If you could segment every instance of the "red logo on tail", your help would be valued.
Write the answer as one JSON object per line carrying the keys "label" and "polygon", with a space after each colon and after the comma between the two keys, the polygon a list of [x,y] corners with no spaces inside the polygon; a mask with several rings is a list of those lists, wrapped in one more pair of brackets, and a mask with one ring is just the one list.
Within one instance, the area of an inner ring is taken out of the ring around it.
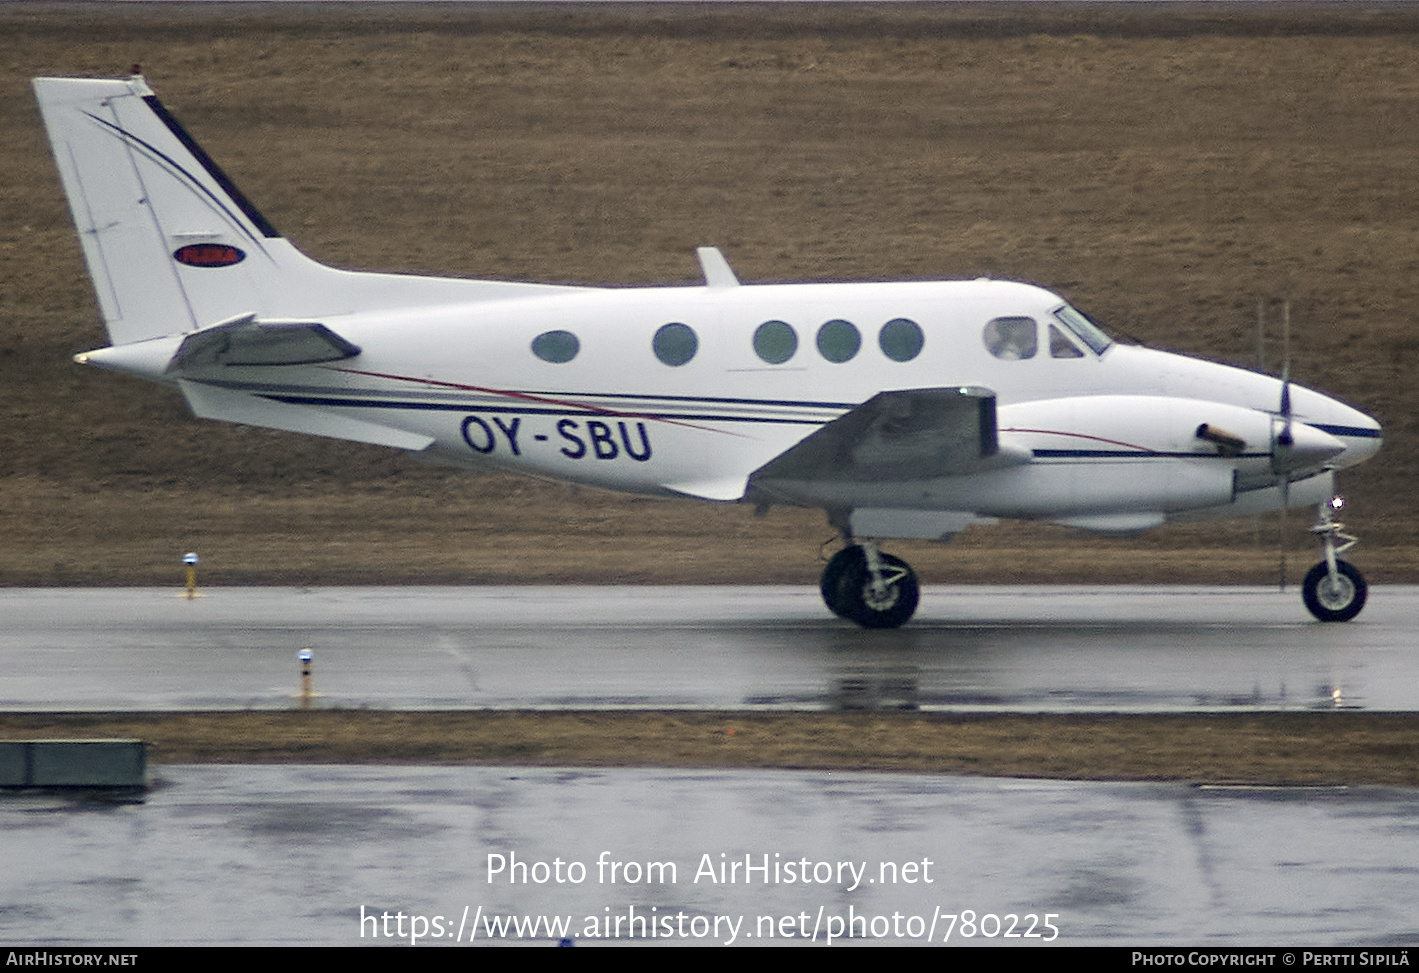
{"label": "red logo on tail", "polygon": [[225,244],[203,243],[184,246],[173,252],[174,259],[183,264],[196,267],[217,267],[234,265],[244,260],[246,255],[241,249]]}

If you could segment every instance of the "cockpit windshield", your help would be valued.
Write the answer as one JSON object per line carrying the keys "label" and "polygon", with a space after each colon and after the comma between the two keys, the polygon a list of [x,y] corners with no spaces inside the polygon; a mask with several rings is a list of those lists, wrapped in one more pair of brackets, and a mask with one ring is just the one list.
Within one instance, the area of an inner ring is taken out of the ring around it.
{"label": "cockpit windshield", "polygon": [[1113,342],[1101,329],[1080,312],[1067,304],[1054,311],[1054,317],[1097,355],[1101,355]]}

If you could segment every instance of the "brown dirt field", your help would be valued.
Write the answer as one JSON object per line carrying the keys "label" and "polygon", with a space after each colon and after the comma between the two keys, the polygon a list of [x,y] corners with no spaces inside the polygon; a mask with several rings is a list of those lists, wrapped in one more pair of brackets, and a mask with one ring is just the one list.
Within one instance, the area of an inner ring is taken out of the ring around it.
{"label": "brown dirt field", "polygon": [[[0,584],[178,582],[181,551],[200,550],[206,582],[814,581],[827,528],[821,514],[654,502],[501,477],[459,477],[377,449],[195,421],[170,392],[70,364],[70,355],[105,342],[27,81],[36,74],[120,73],[140,62],[156,90],[274,223],[313,256],[336,265],[502,278],[626,284],[694,281],[693,246],[721,245],[744,280],[1008,276],[1055,287],[1110,327],[1158,346],[1255,365],[1257,301],[1290,298],[1294,325],[1293,376],[1362,406],[1386,424],[1386,449],[1345,479],[1360,564],[1375,581],[1419,581],[1419,518],[1407,502],[1414,479],[1419,335],[1411,320],[1419,282],[1419,10],[1406,4],[1233,5],[532,6],[0,5],[0,18],[0,526]],[[899,545],[927,580],[1272,581],[1275,522],[1163,530],[1134,541],[1106,541],[1028,523],[970,532],[948,547]],[[1298,514],[1289,523],[1293,578],[1312,557]]]}
{"label": "brown dirt field", "polygon": [[154,763],[468,763],[565,766],[620,766],[839,769],[1100,780],[1162,780],[1204,783],[1419,786],[1419,716],[1412,714],[1315,713],[1152,716],[1051,716],[882,714],[789,714],[654,712],[436,712],[314,711],[306,712],[119,714],[0,714],[0,739],[137,738],[147,740]]}

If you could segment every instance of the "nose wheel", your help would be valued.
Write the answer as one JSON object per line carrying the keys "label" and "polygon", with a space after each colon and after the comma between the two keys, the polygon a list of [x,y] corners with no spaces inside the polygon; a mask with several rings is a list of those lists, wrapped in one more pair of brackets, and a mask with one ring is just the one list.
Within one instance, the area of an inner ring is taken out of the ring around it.
{"label": "nose wheel", "polygon": [[1309,611],[1319,620],[1330,622],[1347,621],[1359,614],[1365,603],[1367,595],[1367,585],[1361,573],[1352,564],[1338,559],[1335,563],[1336,576],[1332,579],[1327,562],[1317,563],[1308,573],[1303,583],[1303,599]]}
{"label": "nose wheel", "polygon": [[1318,521],[1311,529],[1321,540],[1324,559],[1311,568],[1304,579],[1302,591],[1304,603],[1313,616],[1323,622],[1343,622],[1356,617],[1364,607],[1367,596],[1367,585],[1361,571],[1337,556],[1358,542],[1355,537],[1344,532],[1343,525],[1334,519],[1334,513],[1343,507],[1344,498],[1337,496],[1318,505]]}
{"label": "nose wheel", "polygon": [[905,624],[915,612],[919,599],[919,585],[915,573],[905,561],[879,551],[874,541],[844,547],[828,562],[821,577],[820,588],[825,605],[835,614],[867,628],[896,628]]}

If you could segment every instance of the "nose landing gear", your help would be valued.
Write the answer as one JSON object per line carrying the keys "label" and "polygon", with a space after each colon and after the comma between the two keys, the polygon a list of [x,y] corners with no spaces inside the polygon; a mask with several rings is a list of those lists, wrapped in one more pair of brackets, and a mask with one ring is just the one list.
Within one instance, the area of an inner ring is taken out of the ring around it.
{"label": "nose landing gear", "polygon": [[831,611],[866,628],[896,628],[905,624],[915,612],[919,599],[919,584],[914,571],[906,562],[880,551],[875,541],[867,540],[860,543],[851,541],[828,562],[821,577],[820,588],[825,603]]}
{"label": "nose landing gear", "polygon": [[1347,621],[1358,615],[1365,605],[1367,594],[1367,583],[1357,568],[1337,556],[1357,543],[1357,538],[1344,532],[1344,526],[1332,516],[1344,506],[1343,497],[1336,496],[1318,505],[1318,520],[1311,530],[1321,541],[1324,558],[1308,572],[1303,583],[1303,599],[1308,610],[1320,621],[1331,622]]}

